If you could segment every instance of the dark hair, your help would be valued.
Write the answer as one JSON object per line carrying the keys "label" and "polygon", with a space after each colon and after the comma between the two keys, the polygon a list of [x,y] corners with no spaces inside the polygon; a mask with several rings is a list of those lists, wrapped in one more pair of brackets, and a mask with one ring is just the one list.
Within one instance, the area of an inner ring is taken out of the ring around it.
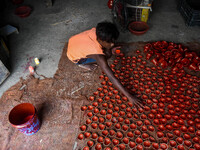
{"label": "dark hair", "polygon": [[97,38],[103,41],[105,41],[109,43],[114,43],[117,39],[119,35],[119,32],[115,24],[108,22],[101,22],[97,24],[96,31]]}

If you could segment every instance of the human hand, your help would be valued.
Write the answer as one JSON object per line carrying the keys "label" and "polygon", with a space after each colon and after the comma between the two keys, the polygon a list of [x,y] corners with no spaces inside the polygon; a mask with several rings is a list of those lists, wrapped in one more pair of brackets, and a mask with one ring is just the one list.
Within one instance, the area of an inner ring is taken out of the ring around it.
{"label": "human hand", "polygon": [[145,108],[144,107],[142,104],[142,100],[136,97],[136,96],[130,95],[132,96],[128,97],[129,101],[134,105],[137,107]]}
{"label": "human hand", "polygon": [[113,47],[111,50],[113,55],[119,55],[121,52],[120,48],[121,50],[121,46],[116,46],[118,47]]}

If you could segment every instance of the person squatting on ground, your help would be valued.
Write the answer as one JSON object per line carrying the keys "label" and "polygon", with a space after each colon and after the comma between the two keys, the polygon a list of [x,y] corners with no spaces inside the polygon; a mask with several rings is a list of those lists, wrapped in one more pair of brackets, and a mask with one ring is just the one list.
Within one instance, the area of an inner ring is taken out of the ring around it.
{"label": "person squatting on ground", "polygon": [[96,27],[73,36],[69,39],[67,53],[67,57],[74,63],[81,67],[89,70],[93,70],[94,69],[99,65],[103,72],[107,75],[110,80],[118,90],[124,94],[129,100],[130,101],[137,106],[138,106],[142,107],[141,103],[139,99],[128,92],[114,75],[111,69],[108,64],[107,59],[111,57],[112,55],[112,48],[114,48],[115,43],[119,36],[119,32],[117,28],[113,23],[107,22],[99,22]]}

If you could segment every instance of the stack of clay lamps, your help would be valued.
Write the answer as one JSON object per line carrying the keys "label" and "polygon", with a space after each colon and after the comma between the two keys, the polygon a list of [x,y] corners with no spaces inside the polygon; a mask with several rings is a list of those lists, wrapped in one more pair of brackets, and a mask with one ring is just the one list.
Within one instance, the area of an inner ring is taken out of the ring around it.
{"label": "stack of clay lamps", "polygon": [[173,71],[176,71],[185,67],[192,70],[196,71],[200,71],[200,58],[196,52],[192,51],[190,51],[186,46],[185,48],[182,44],[178,44],[171,42],[162,41],[159,41],[155,42],[146,44],[144,48],[144,52],[146,53],[146,58],[147,60],[151,59],[151,60],[157,67],[159,63],[160,64],[162,68],[166,68],[167,66],[171,66]]}
{"label": "stack of clay lamps", "polygon": [[144,108],[136,108],[116,89],[113,86],[105,74],[100,75],[101,83],[100,87],[89,98],[90,104],[86,106],[82,106],[81,109],[86,115],[86,119],[80,127],[80,132],[77,138],[82,141],[83,139],[85,144],[82,148],[84,150],[94,149],[95,150],[127,150],[132,149],[141,150],[146,149],[150,150],[154,149],[165,150],[200,150],[200,115],[199,104],[200,96],[199,92],[200,86],[200,78],[186,73],[183,69],[174,71],[169,67],[164,69],[160,66],[155,66],[143,56],[142,50],[137,50],[134,56],[128,56],[126,57],[122,54],[119,55],[110,66],[113,70],[114,74],[129,91],[136,94],[144,103]]}

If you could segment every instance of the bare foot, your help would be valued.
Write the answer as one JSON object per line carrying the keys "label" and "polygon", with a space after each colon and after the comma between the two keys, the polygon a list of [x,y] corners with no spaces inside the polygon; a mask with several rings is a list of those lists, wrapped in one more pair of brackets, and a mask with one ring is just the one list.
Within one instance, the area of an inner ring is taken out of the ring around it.
{"label": "bare foot", "polygon": [[77,65],[80,67],[87,70],[95,70],[97,68],[97,64],[84,64],[86,65],[79,64],[81,65]]}

